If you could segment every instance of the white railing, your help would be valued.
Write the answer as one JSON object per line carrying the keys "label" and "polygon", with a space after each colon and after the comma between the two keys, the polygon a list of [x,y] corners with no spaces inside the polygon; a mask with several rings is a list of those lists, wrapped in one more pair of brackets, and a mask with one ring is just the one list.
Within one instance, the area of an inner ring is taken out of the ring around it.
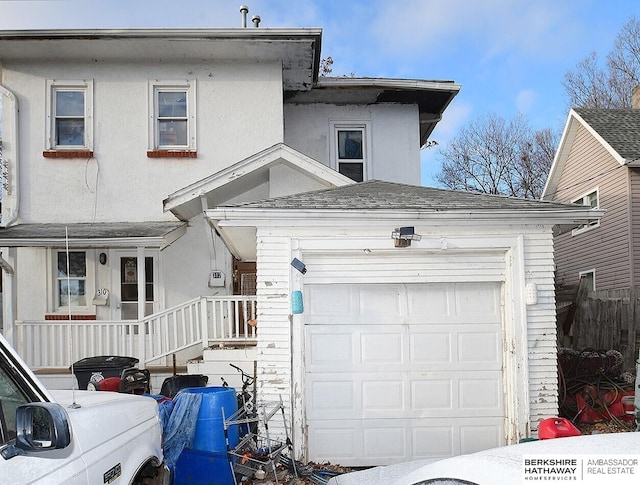
{"label": "white railing", "polygon": [[[212,297],[205,296],[193,299],[180,305],[149,316],[140,321],[124,320],[120,321],[76,320],[16,321],[14,347],[32,369],[57,368],[68,368],[74,362],[86,357],[113,355],[127,356],[139,359],[140,365],[166,365],[169,357],[175,355],[188,355],[188,351],[201,353],[204,348],[221,343],[230,344],[256,344],[256,296],[234,296]],[[140,339],[141,328],[145,338]]]}

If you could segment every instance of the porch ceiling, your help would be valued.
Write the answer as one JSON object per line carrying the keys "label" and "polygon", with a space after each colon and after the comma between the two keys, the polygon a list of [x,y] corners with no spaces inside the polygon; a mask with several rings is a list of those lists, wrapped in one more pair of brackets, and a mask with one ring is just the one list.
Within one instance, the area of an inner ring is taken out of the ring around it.
{"label": "porch ceiling", "polygon": [[69,246],[74,248],[101,247],[114,247],[123,248],[142,247],[162,249],[172,243],[186,233],[187,224],[179,221],[168,221],[166,222],[119,222],[73,223],[69,224],[57,223],[38,223],[20,224],[0,229],[0,247],[61,247],[66,245],[67,233]]}

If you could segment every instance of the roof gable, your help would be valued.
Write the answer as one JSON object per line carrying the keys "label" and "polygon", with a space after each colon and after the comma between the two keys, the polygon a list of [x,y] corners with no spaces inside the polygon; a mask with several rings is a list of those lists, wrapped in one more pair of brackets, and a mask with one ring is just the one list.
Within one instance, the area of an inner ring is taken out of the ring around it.
{"label": "roof gable", "polygon": [[[316,190],[322,188],[329,188],[353,184],[352,180],[321,163],[282,143],[279,143],[234,164],[225,169],[181,189],[168,196],[163,202],[164,211],[170,211],[181,220],[187,220],[201,213],[204,208],[222,205],[230,201],[254,200],[264,193],[267,197],[283,196],[306,190]],[[290,183],[280,184],[271,178],[276,169],[280,178],[288,178]],[[206,207],[203,207],[202,198],[206,199]]]}
{"label": "roof gable", "polygon": [[570,111],[565,128],[548,177],[542,197],[547,200],[552,199],[558,188],[559,181],[564,170],[578,131],[578,127],[584,127],[605,149],[620,165],[635,166],[640,166],[640,109],[593,109],[577,108]]}

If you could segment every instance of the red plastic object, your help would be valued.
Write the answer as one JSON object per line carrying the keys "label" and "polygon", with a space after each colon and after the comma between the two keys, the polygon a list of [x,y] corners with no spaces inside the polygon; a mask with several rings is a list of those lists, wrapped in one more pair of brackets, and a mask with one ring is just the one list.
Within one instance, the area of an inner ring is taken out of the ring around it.
{"label": "red plastic object", "polygon": [[620,419],[630,421],[634,421],[634,415],[628,413],[622,402],[622,398],[628,396],[635,396],[633,391],[618,392],[614,391],[610,391],[600,394],[594,386],[586,385],[583,390],[575,395],[577,409],[579,414],[578,419],[579,422],[588,424],[610,420],[614,417]]}
{"label": "red plastic object", "polygon": [[106,391],[119,392],[120,387],[121,379],[120,377],[110,377],[103,379],[97,383],[97,390],[102,391]]}
{"label": "red plastic object", "polygon": [[553,418],[547,418],[540,422],[538,429],[538,437],[540,440],[574,436],[578,436],[582,434],[567,418],[555,417]]}

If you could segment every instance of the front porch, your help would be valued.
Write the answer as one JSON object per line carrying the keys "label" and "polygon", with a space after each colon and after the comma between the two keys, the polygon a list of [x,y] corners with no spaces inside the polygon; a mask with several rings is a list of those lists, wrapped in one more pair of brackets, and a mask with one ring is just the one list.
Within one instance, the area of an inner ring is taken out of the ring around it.
{"label": "front porch", "polygon": [[257,342],[256,321],[257,315],[256,296],[204,296],[195,298],[180,305],[146,317],[141,320],[127,320],[115,321],[93,320],[88,321],[68,320],[15,321],[13,345],[29,367],[38,373],[68,373],[71,364],[83,358],[107,355],[118,355],[138,358],[140,368],[160,368],[171,369],[175,366],[183,370],[190,360],[202,357],[204,350],[213,347],[238,347],[255,346]]}

